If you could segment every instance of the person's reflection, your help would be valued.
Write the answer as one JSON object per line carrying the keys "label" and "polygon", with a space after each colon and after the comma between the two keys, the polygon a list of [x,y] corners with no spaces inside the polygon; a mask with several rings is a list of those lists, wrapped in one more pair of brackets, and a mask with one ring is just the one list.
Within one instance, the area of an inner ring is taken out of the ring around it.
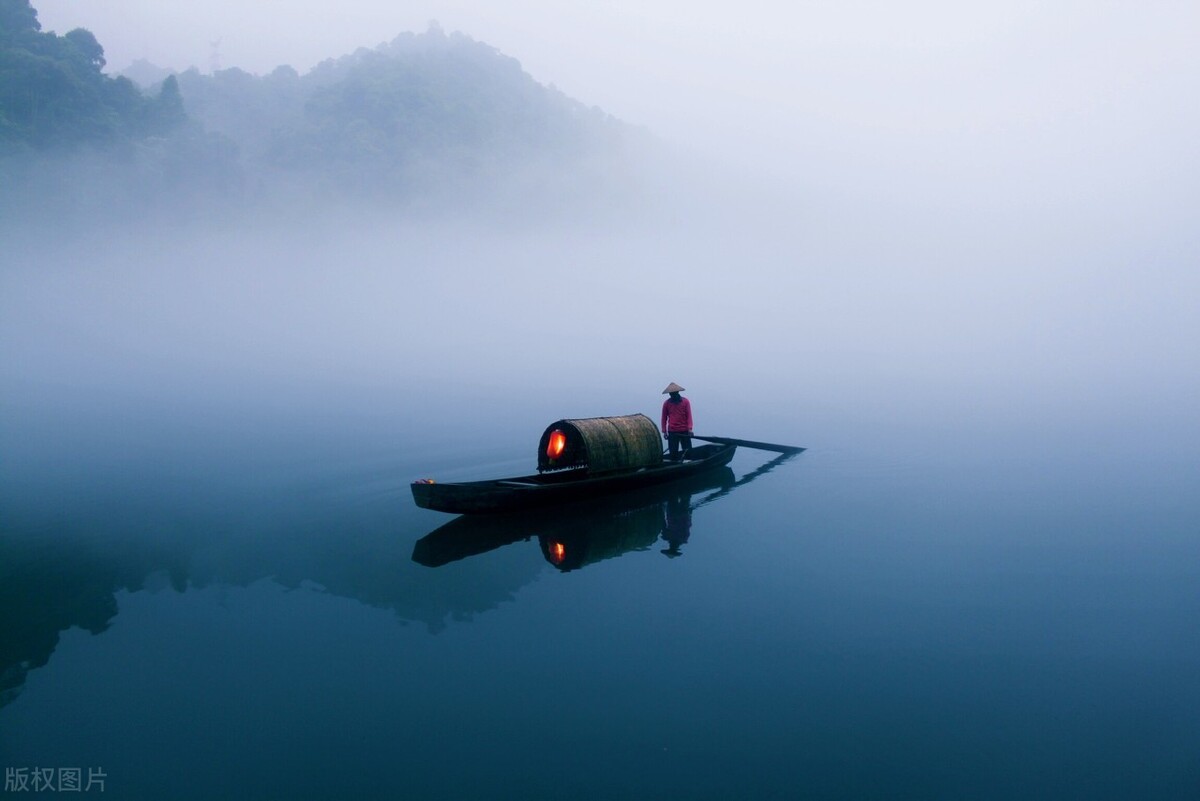
{"label": "person's reflection", "polygon": [[673,558],[683,555],[679,547],[687,542],[690,536],[692,517],[691,494],[683,494],[668,499],[664,506],[664,515],[662,537],[669,547],[660,551],[669,558]]}

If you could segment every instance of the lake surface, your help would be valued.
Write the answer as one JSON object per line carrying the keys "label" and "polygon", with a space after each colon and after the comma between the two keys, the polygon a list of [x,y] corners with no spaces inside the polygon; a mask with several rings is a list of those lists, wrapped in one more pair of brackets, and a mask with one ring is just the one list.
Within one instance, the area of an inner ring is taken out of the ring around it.
{"label": "lake surface", "polygon": [[[983,315],[944,306],[958,344],[931,351],[939,299],[905,299],[898,282],[850,298],[863,271],[809,273],[806,318],[763,290],[765,279],[729,283],[723,301],[746,310],[733,321],[693,327],[656,316],[673,276],[649,276],[614,324],[609,304],[624,297],[637,265],[575,285],[571,325],[540,315],[562,287],[541,271],[478,279],[462,299],[462,243],[416,292],[389,285],[383,258],[337,261],[329,244],[283,266],[245,256],[272,248],[255,239],[226,261],[221,240],[190,244],[168,262],[141,238],[107,243],[102,268],[81,269],[65,244],[41,259],[38,271],[5,276],[3,455],[0,459],[0,765],[102,770],[107,798],[208,798],[1195,798],[1200,792],[1200,521],[1193,353],[1171,338],[1189,308],[1170,291],[1138,342],[1122,340],[1131,316],[1094,321],[1076,360],[1062,337],[991,329],[1028,286],[1016,278],[994,279]],[[531,472],[541,429],[558,417],[657,411],[661,386],[674,379],[688,387],[702,432],[809,446],[788,461],[744,449],[709,482],[612,506],[446,531],[447,516],[414,508],[407,483],[427,475],[444,481]],[[884,311],[886,296],[910,304],[909,328],[892,316],[867,333],[846,321]],[[507,266],[528,246],[539,264],[554,247],[529,240],[505,248]],[[513,284],[529,291],[505,309],[487,303]],[[1044,291],[1020,308],[1041,318],[1057,291]],[[514,340],[547,327],[560,335],[516,349]],[[1055,319],[1091,320],[1083,305],[1063,307]],[[1096,357],[1097,341],[1127,348]],[[336,282],[315,268],[340,264]],[[433,235],[416,252],[434,258]]]}

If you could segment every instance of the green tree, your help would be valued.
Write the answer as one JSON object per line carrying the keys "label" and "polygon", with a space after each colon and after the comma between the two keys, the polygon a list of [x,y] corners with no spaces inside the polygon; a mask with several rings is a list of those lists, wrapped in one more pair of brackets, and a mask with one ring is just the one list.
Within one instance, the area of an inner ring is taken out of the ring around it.
{"label": "green tree", "polygon": [[36,11],[27,0],[0,0],[0,42],[39,32],[41,28]]}
{"label": "green tree", "polygon": [[145,133],[155,135],[163,135],[173,130],[185,122],[187,117],[180,90],[178,81],[175,75],[170,75],[163,82],[158,96],[148,104],[146,111]]}
{"label": "green tree", "polygon": [[170,77],[157,98],[145,98],[128,79],[106,77],[104,49],[91,32],[79,27],[62,36],[41,31],[36,11],[27,0],[0,0],[0,151],[45,150],[91,145],[110,145],[152,135],[162,135],[179,126],[186,118],[177,82]]}
{"label": "green tree", "polygon": [[77,50],[84,63],[99,73],[107,63],[104,57],[104,50],[91,32],[82,28],[77,28],[67,33],[63,38]]}

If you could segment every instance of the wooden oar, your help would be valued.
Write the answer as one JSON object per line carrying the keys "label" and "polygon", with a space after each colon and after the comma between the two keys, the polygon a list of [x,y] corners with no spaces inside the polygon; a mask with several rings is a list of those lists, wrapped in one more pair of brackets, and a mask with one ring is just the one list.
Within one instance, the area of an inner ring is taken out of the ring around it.
{"label": "wooden oar", "polygon": [[802,447],[792,446],[721,437],[711,437],[691,435],[692,439],[722,444],[734,445],[749,448],[788,454],[799,453],[806,449]]}

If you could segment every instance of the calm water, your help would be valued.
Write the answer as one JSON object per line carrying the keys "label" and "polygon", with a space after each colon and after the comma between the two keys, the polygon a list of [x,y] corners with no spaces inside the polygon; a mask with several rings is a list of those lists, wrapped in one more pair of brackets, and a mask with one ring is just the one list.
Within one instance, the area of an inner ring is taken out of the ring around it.
{"label": "calm water", "polygon": [[[462,275],[434,269],[421,297],[385,294],[385,258],[320,278],[336,247],[318,248],[282,282],[269,261],[210,275],[226,243],[208,240],[151,272],[121,266],[146,244],[109,243],[104,269],[82,270],[64,251],[34,275],[5,274],[3,450],[0,467],[0,765],[103,770],[107,798],[1157,798],[1200,798],[1200,502],[1192,353],[1170,336],[1188,307],[1171,291],[1136,342],[1126,315],[1063,336],[990,327],[1028,287],[995,279],[989,305],[928,317],[941,301],[897,295],[898,281],[849,303],[862,272],[806,278],[812,314],[788,317],[778,297],[756,313],[759,284],[723,296],[742,316],[692,333],[674,361],[630,346],[679,331],[660,321],[615,325],[604,310],[627,289],[620,274],[576,297],[579,319],[555,341],[512,349],[513,336],[538,331],[549,288],[503,312],[481,300],[508,284],[483,280],[456,306]],[[413,506],[406,484],[424,475],[446,480],[530,472],[541,428],[558,417],[654,411],[668,380],[688,385],[702,431],[805,445],[811,450],[784,462],[745,449],[712,481],[618,505],[489,525],[465,525]],[[886,307],[886,295],[921,323],[854,328]],[[630,312],[645,322],[660,304],[667,275]],[[1048,323],[1049,290],[1024,305],[1027,324]],[[940,324],[954,326],[953,344],[932,348]],[[1054,319],[1089,321],[1084,304]],[[537,274],[510,277],[521,287],[542,286]]]}
{"label": "calm water", "polygon": [[[709,483],[588,512],[566,512],[500,525],[453,525],[412,505],[404,484],[429,466],[400,454],[359,463],[326,451],[320,466],[286,469],[289,454],[278,454],[274,469],[235,477],[237,459],[181,475],[115,471],[54,498],[52,512],[30,495],[6,497],[0,601],[5,706],[0,711],[0,753],[6,766],[98,766],[113,797],[244,797],[587,798],[640,797],[1187,798],[1200,786],[1200,607],[1196,501],[1171,474],[1148,475],[1135,456],[995,459],[944,449],[813,448],[781,464],[747,450]],[[447,460],[441,475],[476,467]],[[520,470],[531,458],[492,466]]]}

